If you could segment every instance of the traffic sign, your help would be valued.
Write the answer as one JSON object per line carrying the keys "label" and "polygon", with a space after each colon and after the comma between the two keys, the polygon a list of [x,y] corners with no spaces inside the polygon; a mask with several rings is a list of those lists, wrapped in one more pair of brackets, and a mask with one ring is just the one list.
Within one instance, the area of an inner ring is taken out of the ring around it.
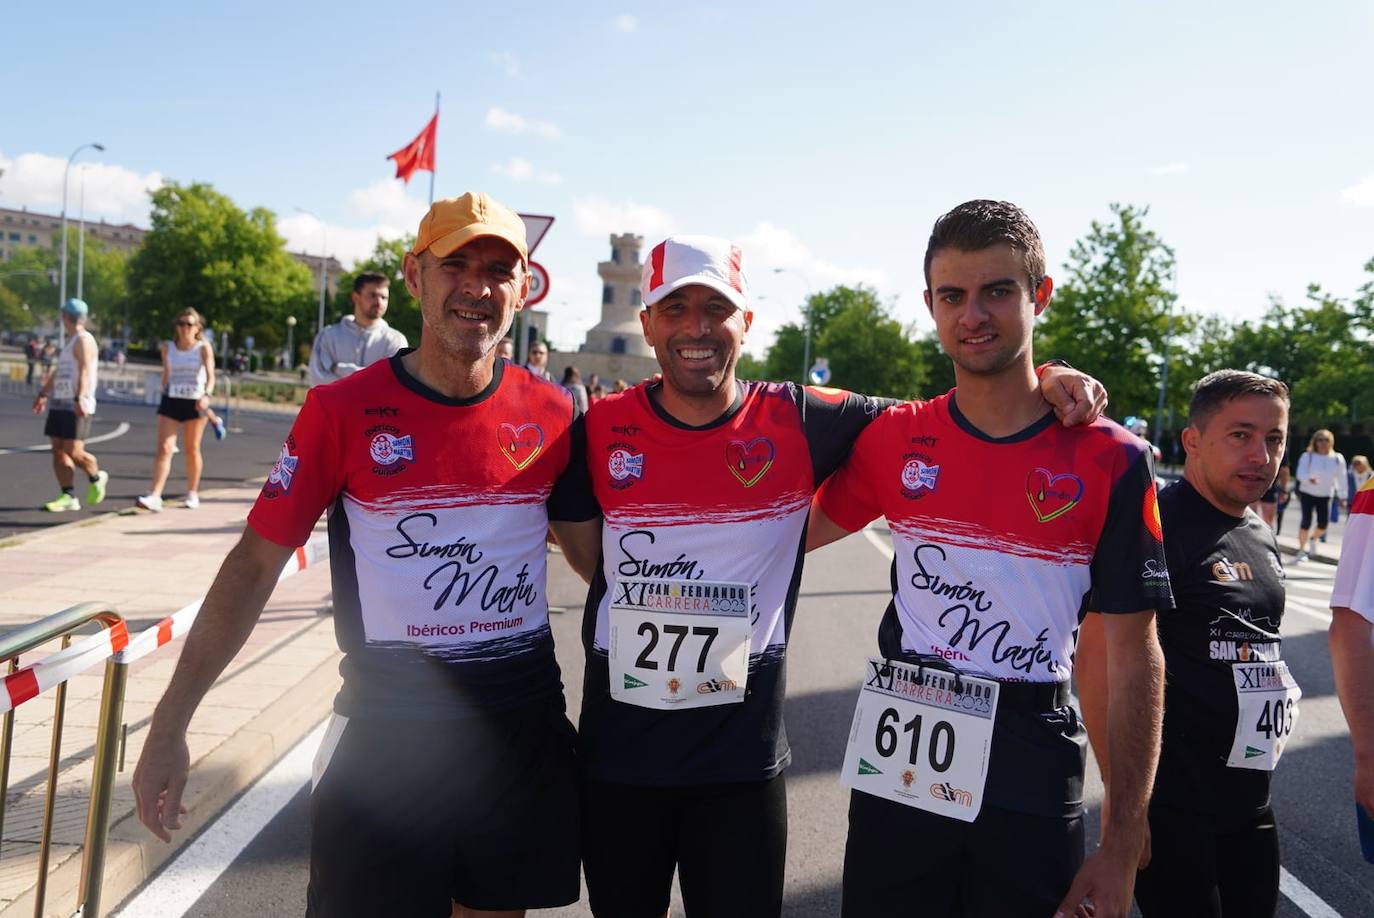
{"label": "traffic sign", "polygon": [[549,279],[546,269],[535,261],[529,261],[530,281],[529,293],[525,303],[525,307],[531,307],[539,303],[549,294]]}
{"label": "traffic sign", "polygon": [[556,219],[552,216],[523,214],[519,214],[525,225],[527,248],[527,255],[532,257],[537,247]]}
{"label": "traffic sign", "polygon": [[815,385],[822,386],[828,384],[833,374],[828,366],[828,360],[825,358],[817,358],[810,370],[808,375],[811,383]]}

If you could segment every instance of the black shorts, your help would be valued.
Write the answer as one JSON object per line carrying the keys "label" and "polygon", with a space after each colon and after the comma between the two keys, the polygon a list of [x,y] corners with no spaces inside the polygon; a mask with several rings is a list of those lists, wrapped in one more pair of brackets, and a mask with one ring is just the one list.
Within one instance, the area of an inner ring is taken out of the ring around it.
{"label": "black shorts", "polygon": [[203,416],[202,412],[197,408],[198,399],[179,398],[163,395],[157,409],[157,414],[179,422],[183,422],[195,420]]}
{"label": "black shorts", "polygon": [[894,915],[964,916],[1048,916],[1054,914],[1084,858],[1083,818],[1029,815],[986,805],[972,824],[941,816],[852,790],[842,886],[842,917],[847,918],[889,918]]}
{"label": "black shorts", "polygon": [[787,831],[786,786],[782,774],[764,781],[675,787],[638,786],[583,780],[583,852],[591,909],[596,918],[661,918],[669,909],[673,872],[677,866],[686,913],[716,918],[768,918],[781,915]]}
{"label": "black shorts", "polygon": [[[392,915],[449,918],[453,901],[478,910],[512,910],[559,907],[579,900],[579,814],[573,731],[560,698],[459,721],[384,721],[336,718],[321,749],[310,803],[312,835],[307,915],[316,918]],[[346,721],[335,747],[329,748],[340,720]]]}
{"label": "black shorts", "polygon": [[1329,496],[1323,497],[1313,496],[1299,490],[1298,494],[1301,505],[1301,511],[1300,530],[1306,530],[1312,527],[1314,512],[1316,517],[1316,528],[1324,530],[1328,527],[1331,500]]}
{"label": "black shorts", "polygon": [[74,410],[62,409],[49,409],[45,422],[44,435],[50,437],[68,440],[85,440],[89,438],[92,424],[91,416],[77,417]]}
{"label": "black shorts", "polygon": [[1200,826],[1194,814],[1157,805],[1150,806],[1151,860],[1146,869],[1138,874],[1135,891],[1138,905],[1144,918],[1156,916],[1273,916],[1278,908],[1280,856],[1277,828],[1270,808],[1247,826],[1219,832]]}

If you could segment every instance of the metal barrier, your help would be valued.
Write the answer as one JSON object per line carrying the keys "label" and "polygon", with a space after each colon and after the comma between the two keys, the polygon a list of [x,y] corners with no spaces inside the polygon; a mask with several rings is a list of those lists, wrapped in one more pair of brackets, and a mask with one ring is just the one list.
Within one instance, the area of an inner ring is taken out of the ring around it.
{"label": "metal barrier", "polygon": [[[106,664],[84,840],[81,879],[76,913],[86,918],[98,918],[110,812],[128,665],[111,655]],[[8,660],[11,677],[19,671],[18,656],[60,637],[65,651],[75,630],[94,622],[107,629],[124,632],[123,618],[107,603],[88,602],[73,606],[0,637],[0,661]],[[54,806],[59,764],[67,684],[65,678],[57,686],[39,858],[39,873],[35,894],[35,917],[43,915],[44,909]],[[3,832],[13,734],[14,706],[5,711],[0,737],[0,838]],[[40,686],[36,678],[32,680],[32,694],[38,694]]]}

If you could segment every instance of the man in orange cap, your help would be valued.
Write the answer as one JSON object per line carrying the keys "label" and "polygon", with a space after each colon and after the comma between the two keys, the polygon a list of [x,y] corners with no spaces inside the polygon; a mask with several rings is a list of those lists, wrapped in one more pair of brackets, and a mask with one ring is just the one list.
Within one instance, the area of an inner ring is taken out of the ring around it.
{"label": "man in orange cap", "polygon": [[306,541],[321,512],[330,508],[331,569],[343,684],[317,760],[311,801],[312,849],[307,914],[314,916],[399,916],[509,915],[576,902],[579,892],[579,821],[572,739],[548,622],[544,537],[551,525],[571,565],[586,577],[595,566],[599,515],[587,482],[583,426],[566,391],[495,356],[530,288],[524,227],[517,214],[477,192],[433,204],[403,265],[407,289],[421,302],[422,343],[310,393],[235,547],[225,561],[184,647],[175,675],[156,711],[134,781],[140,819],[163,840],[178,827],[189,762],[185,733],[195,707],[247,638],[293,549]]}

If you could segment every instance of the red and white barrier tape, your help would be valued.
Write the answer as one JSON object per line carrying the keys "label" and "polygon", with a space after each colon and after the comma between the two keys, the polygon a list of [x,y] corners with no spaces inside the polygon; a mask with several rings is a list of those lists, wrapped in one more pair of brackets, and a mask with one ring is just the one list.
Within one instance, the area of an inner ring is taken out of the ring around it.
{"label": "red and white barrier tape", "polygon": [[[127,664],[139,659],[188,632],[201,606],[203,598],[189,604],[131,639],[123,621],[3,678],[4,691],[0,693],[0,713],[7,711],[114,656],[116,662]],[[291,561],[284,567],[278,582],[328,558],[328,541],[324,535],[316,535],[296,550]]]}

